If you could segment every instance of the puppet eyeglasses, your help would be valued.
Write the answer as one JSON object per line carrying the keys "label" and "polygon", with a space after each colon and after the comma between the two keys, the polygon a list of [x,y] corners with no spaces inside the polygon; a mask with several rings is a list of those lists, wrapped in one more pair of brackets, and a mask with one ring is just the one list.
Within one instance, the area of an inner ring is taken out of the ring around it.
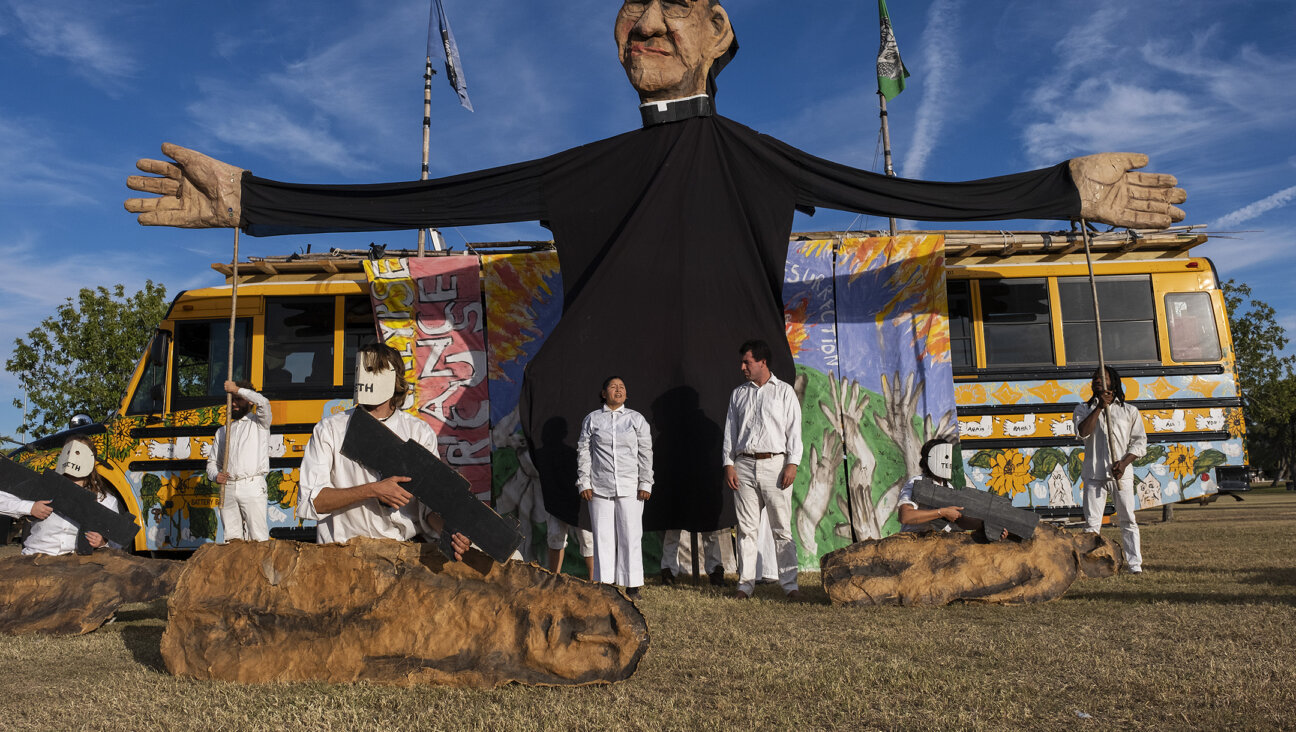
{"label": "puppet eyeglasses", "polygon": [[632,0],[627,0],[623,4],[621,12],[628,17],[637,18],[643,15],[654,2],[659,4],[662,15],[667,18],[676,19],[687,17],[693,9],[693,0],[650,0],[646,1]]}

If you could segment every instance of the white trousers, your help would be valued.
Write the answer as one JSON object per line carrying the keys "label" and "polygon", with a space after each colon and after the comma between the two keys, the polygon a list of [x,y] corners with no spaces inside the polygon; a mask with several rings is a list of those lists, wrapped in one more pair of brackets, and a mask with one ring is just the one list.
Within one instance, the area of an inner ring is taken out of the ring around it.
{"label": "white trousers", "polygon": [[792,504],[792,488],[780,489],[778,480],[783,468],[782,459],[757,460],[749,457],[739,457],[735,464],[739,486],[735,499],[739,555],[738,569],[739,575],[738,589],[750,595],[754,587],[761,515],[761,508],[765,509],[774,541],[779,583],[786,593],[797,589],[797,549],[791,533]]}
{"label": "white trousers", "polygon": [[[699,533],[699,542],[703,557],[700,566],[702,573],[708,573],[718,567],[724,566],[723,547],[721,541],[730,534],[725,528],[717,531]],[[691,532],[679,530],[666,530],[663,535],[661,568],[669,570],[675,575],[680,575],[686,571],[681,566],[679,558],[681,543],[688,539],[687,545],[691,547]],[[691,573],[691,566],[686,570]]]}
{"label": "white trousers", "polygon": [[594,544],[594,574],[598,582],[623,586],[628,588],[639,587],[644,584],[642,553],[642,517],[644,502],[639,500],[636,495],[609,498],[595,495],[589,504]]}
{"label": "white trousers", "polygon": [[762,508],[759,520],[760,524],[758,540],[758,548],[755,573],[758,581],[777,581],[779,577],[778,573],[777,554],[772,532],[768,519],[766,510]]}
{"label": "white trousers", "polygon": [[1115,481],[1110,479],[1102,482],[1085,479],[1083,483],[1083,500],[1086,528],[1086,532],[1099,533],[1108,491],[1115,488],[1112,496],[1116,511],[1117,524],[1121,532],[1121,545],[1126,564],[1131,571],[1140,571],[1142,562],[1141,552],[1140,535],[1135,515],[1135,498],[1132,478],[1120,481],[1118,489]]}
{"label": "white trousers", "polygon": [[264,476],[253,477],[227,481],[224,491],[224,501],[220,508],[220,515],[224,530],[224,541],[243,539],[255,541],[265,541],[269,539],[267,523],[267,487]]}
{"label": "white trousers", "polygon": [[575,528],[577,537],[579,552],[582,557],[593,557],[593,535],[591,531],[572,526],[550,514],[547,523],[546,544],[549,549],[556,551],[566,549],[570,532]]}

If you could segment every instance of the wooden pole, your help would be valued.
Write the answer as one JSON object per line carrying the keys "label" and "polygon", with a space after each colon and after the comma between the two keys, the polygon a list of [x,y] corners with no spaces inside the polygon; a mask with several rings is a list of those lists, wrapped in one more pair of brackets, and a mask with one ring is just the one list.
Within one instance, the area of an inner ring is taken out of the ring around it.
{"label": "wooden pole", "polygon": [[[892,157],[889,133],[888,115],[886,97],[879,91],[881,131],[883,142],[884,164],[884,171],[887,176],[896,177],[892,164]],[[890,236],[895,237],[897,233],[896,219],[889,216],[889,230]]]}
{"label": "wooden pole", "polygon": [[[240,230],[236,224],[234,230],[232,269],[231,311],[229,321],[227,363],[227,381],[234,381],[235,336],[239,277],[239,238]],[[226,391],[225,422],[225,433],[220,456],[220,472],[227,472],[232,426],[232,394]],[[220,501],[219,505],[223,506],[225,498],[225,483],[220,483]]]}
{"label": "wooden pole", "polygon": [[[1084,244],[1086,260],[1094,310],[1101,384],[1105,387],[1110,387],[1107,380],[1099,302],[1096,286],[1096,279],[1092,262],[1089,232],[1087,221],[1082,218],[1080,222]],[[1104,408],[1103,413],[1108,451],[1108,462],[1113,463],[1119,459],[1115,455],[1112,439],[1110,416],[1108,410]],[[1098,407],[1102,406],[1099,398]],[[1116,487],[1119,491],[1119,480]]]}

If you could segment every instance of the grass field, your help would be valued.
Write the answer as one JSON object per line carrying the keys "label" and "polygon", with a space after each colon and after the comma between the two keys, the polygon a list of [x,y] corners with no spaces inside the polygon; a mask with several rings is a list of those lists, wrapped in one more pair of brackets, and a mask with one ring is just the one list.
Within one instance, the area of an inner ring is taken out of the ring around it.
{"label": "grass field", "polygon": [[1296,728],[1296,501],[1296,493],[1266,489],[1237,502],[1226,497],[1208,506],[1178,506],[1172,523],[1161,523],[1159,509],[1141,513],[1146,573],[1079,582],[1059,601],[1027,607],[955,606],[938,609],[840,609],[829,606],[814,574],[802,578],[807,604],[787,604],[777,589],[759,587],[755,601],[736,603],[708,586],[646,587],[640,604],[651,627],[652,646],[632,680],[611,686],[568,689],[511,687],[487,691],[358,685],[290,684],[247,686],[172,678],[162,669],[158,645],[165,621],[165,603],[129,607],[112,624],[84,637],[0,637],[0,729],[90,730],[435,729],[1279,729]]}

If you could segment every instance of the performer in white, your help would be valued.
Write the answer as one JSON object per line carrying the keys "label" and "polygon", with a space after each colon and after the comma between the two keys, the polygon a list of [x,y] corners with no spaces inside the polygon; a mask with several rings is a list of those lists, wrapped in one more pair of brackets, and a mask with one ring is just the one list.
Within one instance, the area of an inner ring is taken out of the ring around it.
{"label": "performer in white", "polygon": [[[914,487],[919,479],[924,478],[944,487],[951,487],[954,445],[944,438],[935,438],[926,442],[920,450],[921,475],[911,476],[898,495],[898,517],[902,524],[902,531],[917,532],[932,530],[931,522],[941,518],[966,530],[975,530],[982,527],[982,520],[962,516],[963,506],[924,507],[917,503],[913,497]],[[946,524],[942,530],[952,531],[951,525]],[[1006,529],[1001,538],[1007,538]]]}
{"label": "performer in white", "polygon": [[[316,425],[306,449],[300,473],[298,510],[300,517],[317,520],[317,542],[322,543],[341,543],[358,536],[409,540],[422,533],[441,530],[444,526],[440,516],[427,510],[402,487],[411,477],[397,475],[380,477],[340,453],[352,411],[357,408],[365,410],[403,440],[412,439],[437,455],[437,435],[424,421],[400,409],[411,387],[404,379],[405,368],[400,353],[386,344],[371,344],[360,349],[356,362],[355,395],[356,405],[353,409],[328,417]],[[457,533],[452,537],[455,559],[460,559],[470,546],[468,538]]]}
{"label": "performer in white", "polygon": [[208,478],[224,486],[224,499],[220,509],[225,541],[243,539],[265,541],[269,539],[267,523],[267,486],[265,478],[269,470],[269,446],[272,415],[269,400],[251,388],[251,383],[226,380],[224,390],[232,395],[231,423],[218,429],[207,463],[206,471]]}
{"label": "performer in white", "polygon": [[605,380],[599,394],[604,406],[584,417],[577,447],[578,471],[577,486],[582,498],[588,502],[594,542],[594,572],[598,582],[626,586],[628,596],[635,600],[644,582],[642,555],[642,517],[644,502],[650,497],[653,483],[652,442],[649,425],[641,413],[626,407],[627,391],[623,380],[614,376]]}
{"label": "performer in white", "polygon": [[726,483],[735,492],[739,551],[739,583],[734,598],[749,599],[754,588],[761,507],[766,509],[775,544],[780,584],[790,599],[800,599],[797,577],[797,548],[791,533],[791,509],[792,487],[802,453],[800,404],[792,386],[778,379],[769,369],[770,347],[764,341],[752,340],[740,346],[742,372],[747,381],[732,391],[724,430],[723,459]]}
{"label": "performer in white", "polygon": [[[1113,368],[1107,366],[1105,375],[1102,369],[1096,370],[1091,386],[1093,396],[1088,402],[1078,405],[1073,413],[1076,434],[1083,439],[1085,449],[1082,470],[1084,512],[1087,532],[1098,533],[1109,491],[1114,501],[1125,563],[1132,574],[1142,573],[1141,541],[1135,513],[1134,474],[1130,464],[1147,453],[1147,436],[1140,412],[1137,408],[1126,403],[1120,377]],[[1112,461],[1113,454],[1123,455],[1119,460]]]}
{"label": "performer in white", "polygon": [[[69,554],[77,550],[78,539],[82,538],[90,550],[101,548],[107,544],[103,536],[95,531],[81,532],[79,527],[53,511],[49,500],[27,501],[0,490],[0,513],[16,518],[30,515],[34,520],[28,537],[24,542],[22,551],[24,555],[38,554],[53,555]],[[87,438],[75,435],[65,441],[59,457],[56,472],[95,494],[97,501],[109,509],[120,512],[121,504],[97,471],[94,448]]]}

